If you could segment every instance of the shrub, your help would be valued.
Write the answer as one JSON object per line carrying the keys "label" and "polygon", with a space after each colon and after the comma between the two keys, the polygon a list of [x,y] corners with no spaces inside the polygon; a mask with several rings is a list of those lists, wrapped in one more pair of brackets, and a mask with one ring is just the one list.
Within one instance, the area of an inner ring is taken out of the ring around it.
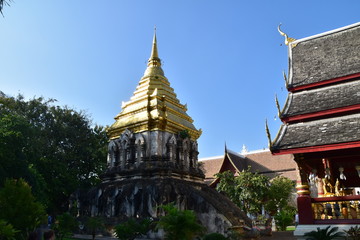
{"label": "shrub", "polygon": [[219,233],[211,233],[206,235],[201,239],[204,240],[226,240],[229,238],[227,238],[221,234]]}
{"label": "shrub", "polygon": [[117,237],[121,240],[130,240],[134,239],[139,236],[144,235],[151,229],[151,224],[153,222],[149,219],[144,219],[140,221],[136,221],[135,219],[129,219],[129,220],[116,226],[115,225],[115,230]]}
{"label": "shrub", "polygon": [[55,230],[59,239],[61,240],[67,237],[70,237],[75,229],[77,228],[78,224],[74,217],[69,213],[67,213],[67,212],[57,216],[57,220],[55,226]]}
{"label": "shrub", "polygon": [[3,240],[15,240],[15,236],[17,232],[19,232],[20,231],[14,229],[12,225],[7,223],[5,220],[1,220],[0,218],[0,239]]}
{"label": "shrub", "polygon": [[103,219],[99,217],[89,217],[85,223],[85,228],[86,226],[87,231],[91,233],[92,237],[93,240],[95,239],[96,232],[99,231],[103,230],[105,228],[104,225]]}
{"label": "shrub", "polygon": [[274,217],[276,225],[276,228],[281,231],[286,231],[287,226],[290,226],[293,222],[294,221],[293,214],[291,211],[281,210],[281,211],[277,213]]}
{"label": "shrub", "polygon": [[160,217],[160,219],[157,225],[158,228],[162,228],[165,232],[165,240],[192,240],[196,236],[202,233],[205,228],[197,222],[196,216],[192,210],[186,210],[182,211],[178,209],[172,204],[162,206],[166,213],[165,216]]}
{"label": "shrub", "polygon": [[338,232],[338,227],[333,227],[330,229],[331,226],[329,226],[323,229],[317,228],[317,231],[313,231],[305,233],[304,236],[307,237],[306,240],[330,240],[344,236],[344,233],[342,232]]}
{"label": "shrub", "polygon": [[19,179],[17,180],[13,179],[9,179],[5,181],[4,187],[0,189],[0,219],[2,219],[13,226],[15,229],[19,230],[15,235],[16,239],[25,239],[29,233],[35,229],[39,224],[45,222],[46,217],[44,208],[42,204],[36,201],[34,196],[32,195],[31,188],[24,179]]}
{"label": "shrub", "polygon": [[344,230],[344,231],[346,234],[346,239],[353,240],[360,240],[360,227],[358,226],[353,227],[349,228],[349,230]]}

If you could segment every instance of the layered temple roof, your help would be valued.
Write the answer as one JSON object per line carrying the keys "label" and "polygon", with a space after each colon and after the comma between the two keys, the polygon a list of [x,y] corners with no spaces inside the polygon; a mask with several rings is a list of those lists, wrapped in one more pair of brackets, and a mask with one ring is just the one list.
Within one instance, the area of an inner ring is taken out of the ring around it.
{"label": "layered temple roof", "polygon": [[354,114],[350,115],[318,120],[303,123],[303,122],[291,124],[285,124],[281,126],[278,137],[274,143],[272,149],[277,150],[279,149],[284,150],[297,148],[301,148],[325,145],[356,142],[360,141],[360,114]]}
{"label": "layered temple roof", "polygon": [[355,105],[360,104],[360,79],[340,84],[332,85],[322,88],[318,88],[312,89],[305,91],[301,91],[293,93],[289,93],[288,98],[280,118],[287,118],[295,116],[318,112],[327,110],[344,108]]}
{"label": "layered temple roof", "polygon": [[321,151],[325,147],[329,149],[360,147],[360,22],[346,27],[310,37],[294,41],[289,44],[289,78],[287,85],[289,92],[286,103],[280,115],[283,123],[276,138],[271,145],[271,152],[276,153],[293,153]]}
{"label": "layered temple roof", "polygon": [[152,49],[144,75],[141,79],[133,95],[130,100],[122,105],[122,110],[115,118],[116,122],[108,128],[108,133],[110,138],[117,138],[126,128],[134,132],[153,131],[157,130],[166,131],[172,133],[178,133],[184,131],[188,133],[191,139],[196,140],[201,134],[201,130],[197,130],[193,124],[192,118],[186,113],[187,109],[186,105],[181,104],[176,95],[168,80],[165,76],[161,66],[161,61],[158,55],[156,34],[154,34]]}
{"label": "layered temple roof", "polygon": [[360,24],[358,23],[346,27],[292,42],[289,49],[290,66],[289,77],[289,89],[302,86],[321,82],[360,73]]}

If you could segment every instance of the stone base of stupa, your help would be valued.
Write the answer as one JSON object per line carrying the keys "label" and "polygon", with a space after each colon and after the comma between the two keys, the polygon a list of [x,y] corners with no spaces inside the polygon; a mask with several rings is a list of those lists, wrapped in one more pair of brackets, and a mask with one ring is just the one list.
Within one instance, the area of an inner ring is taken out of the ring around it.
{"label": "stone base of stupa", "polygon": [[[241,210],[226,197],[203,183],[191,182],[185,180],[169,178],[160,178],[150,179],[142,178],[140,179],[132,179],[103,183],[88,193],[84,194],[79,194],[78,198],[80,209],[80,216],[100,216],[105,218],[107,225],[114,226],[131,218],[135,218],[139,219],[146,218],[158,219],[165,212],[159,206],[172,203],[181,210],[187,209],[195,212],[200,223],[210,232],[226,233],[230,227],[241,225],[245,220],[245,224],[250,226],[252,222],[247,222],[247,217]],[[154,235],[154,238],[158,237]]]}

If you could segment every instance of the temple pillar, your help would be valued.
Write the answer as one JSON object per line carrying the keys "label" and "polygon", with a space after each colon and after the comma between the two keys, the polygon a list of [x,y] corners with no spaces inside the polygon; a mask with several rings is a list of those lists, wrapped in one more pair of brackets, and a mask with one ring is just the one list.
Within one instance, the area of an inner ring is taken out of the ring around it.
{"label": "temple pillar", "polygon": [[303,163],[304,158],[302,154],[294,154],[294,159],[298,165],[297,182],[296,188],[298,197],[297,198],[298,212],[299,220],[299,224],[313,224],[314,222],[312,207],[311,202],[310,190],[309,189],[308,179]]}

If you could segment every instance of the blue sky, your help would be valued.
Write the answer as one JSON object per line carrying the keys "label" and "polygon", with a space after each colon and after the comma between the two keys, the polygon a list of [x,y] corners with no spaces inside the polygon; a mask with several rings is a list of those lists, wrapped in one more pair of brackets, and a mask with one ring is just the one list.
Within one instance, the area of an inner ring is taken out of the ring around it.
{"label": "blue sky", "polygon": [[147,60],[150,55],[154,24],[157,28],[158,48],[164,71],[181,102],[188,105],[188,113],[194,120],[194,125],[204,131],[198,142],[201,158],[224,154],[224,144],[233,151],[240,151],[244,143],[250,151],[268,147],[264,119],[268,120],[273,139],[276,135],[281,122],[276,118],[277,112],[274,96],[278,94],[279,102],[283,106],[287,93],[282,75],[283,70],[288,71],[287,47],[283,44],[284,40],[277,31],[278,24],[282,22],[282,30],[291,37],[299,39],[359,22],[360,0],[281,1],[201,0],[105,0],[101,1],[87,0],[57,1],[39,0],[35,1],[15,0],[3,9],[4,17],[0,17],[0,90],[9,95],[23,94],[27,98],[38,96],[57,99],[59,105],[67,105],[78,110],[85,110],[98,125],[110,125],[114,122],[113,117],[121,111],[121,102],[129,100],[145,70]]}

